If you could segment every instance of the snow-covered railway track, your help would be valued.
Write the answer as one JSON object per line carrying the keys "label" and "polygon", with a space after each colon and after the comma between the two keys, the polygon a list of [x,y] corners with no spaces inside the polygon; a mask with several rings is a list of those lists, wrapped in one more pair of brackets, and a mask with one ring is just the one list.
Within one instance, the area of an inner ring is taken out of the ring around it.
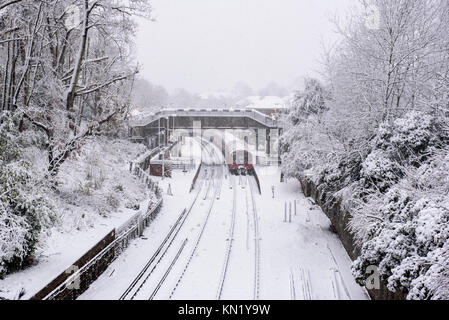
{"label": "snow-covered railway track", "polygon": [[[183,279],[197,251],[201,241],[203,235],[209,220],[215,200],[218,200],[221,187],[221,182],[223,174],[223,170],[219,170],[220,167],[212,167],[210,174],[209,188],[213,188],[213,194],[211,198],[211,201],[209,206],[199,234],[196,240],[195,244],[190,253],[188,260],[176,282],[176,283],[170,294],[169,299],[172,298]],[[213,148],[209,149],[210,146],[205,141],[201,140],[201,143],[204,149],[208,151],[210,155],[210,165],[221,165],[220,159]],[[208,190],[205,198],[207,198]],[[216,182],[217,179],[218,185]]]}
{"label": "snow-covered railway track", "polygon": [[188,240],[187,238],[186,238],[178,250],[177,254],[175,256],[161,279],[158,283],[150,296],[149,300],[153,300],[153,299],[159,290],[170,272],[181,254]]}
{"label": "snow-covered railway track", "polygon": [[299,275],[301,284],[303,299],[306,300],[312,300],[313,298],[313,294],[310,277],[310,271],[301,267],[299,269]]}
{"label": "snow-covered railway track", "polygon": [[344,299],[351,300],[351,296],[346,284],[342,276],[340,271],[340,267],[334,254],[328,243],[327,246],[328,249],[332,258],[334,264],[334,268],[331,269],[332,275],[333,276],[332,280],[332,284],[334,292],[334,297],[339,300]]}
{"label": "snow-covered railway track", "polygon": [[[169,299],[173,294],[180,283],[198,249],[200,242],[213,208],[214,201],[219,199],[218,195],[220,191],[221,185],[218,180],[222,178],[223,171],[221,167],[215,167],[216,164],[221,165],[220,160],[213,148],[209,148],[208,143],[202,141],[202,146],[205,151],[209,153],[209,165],[204,166],[204,178],[198,191],[188,209],[185,209],[178,218],[156,251],[120,298],[121,300],[139,298],[146,294],[150,300],[156,297],[167,279],[173,276],[168,277],[171,271],[178,268],[174,268],[178,261],[185,260],[180,258],[184,255],[185,251],[191,249],[187,263],[177,281],[175,287],[171,293]],[[186,220],[196,209],[193,209],[198,198],[205,200],[210,198],[210,203],[199,233],[194,244],[188,245],[188,238],[185,239],[175,253],[172,248]],[[148,280],[159,275],[160,279],[156,281],[156,279]],[[165,269],[161,269],[157,267],[164,264]],[[154,277],[150,277],[154,272]],[[158,268],[157,272],[154,271]]]}
{"label": "snow-covered railway track", "polygon": [[221,298],[229,264],[233,241],[234,235],[236,215],[236,199],[237,195],[236,193],[237,191],[235,187],[235,182],[234,180],[233,193],[233,205],[232,210],[231,225],[229,231],[228,240],[228,244],[226,249],[225,258],[224,262],[217,292],[217,300],[220,300]]}
{"label": "snow-covered railway track", "polygon": [[[197,251],[203,235],[210,217],[215,200],[218,189],[216,186],[214,189],[214,193],[207,211],[207,213],[204,220],[200,231],[195,242],[194,246],[191,251],[188,259],[186,264],[183,269],[173,289],[170,294],[169,299],[171,299],[175,293],[180,284],[190,265],[190,264],[194,257]],[[211,185],[215,185],[212,182]]]}
{"label": "snow-covered railway track", "polygon": [[259,221],[258,214],[254,194],[254,190],[253,185],[248,177],[247,177],[251,195],[253,212],[254,232],[254,251],[255,255],[254,268],[254,282],[253,299],[258,301],[260,290],[260,241],[259,228],[258,219]]}
{"label": "snow-covered railway track", "polygon": [[296,289],[294,277],[294,274],[292,270],[290,270],[290,290],[291,300],[296,300]]}
{"label": "snow-covered railway track", "polygon": [[[201,185],[193,200],[188,209],[184,209],[159,246],[155,252],[142,269],[123,293],[118,300],[134,299],[143,286],[169,250],[185,222],[197,200],[202,190],[203,186]],[[153,267],[150,269],[151,265]]]}

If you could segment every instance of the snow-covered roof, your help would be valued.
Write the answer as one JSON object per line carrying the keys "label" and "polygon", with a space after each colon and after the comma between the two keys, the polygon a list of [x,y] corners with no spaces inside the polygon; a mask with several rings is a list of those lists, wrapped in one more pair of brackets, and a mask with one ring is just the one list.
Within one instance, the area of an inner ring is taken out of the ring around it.
{"label": "snow-covered roof", "polygon": [[160,109],[158,108],[154,108],[148,109],[146,108],[144,109],[140,107],[136,107],[131,110],[130,109],[130,114],[131,118],[135,120],[139,119],[143,119],[152,115],[157,111]]}
{"label": "snow-covered roof", "polygon": [[251,96],[244,99],[242,100],[237,103],[238,106],[242,106],[247,108],[260,109],[281,109],[286,108],[286,103],[285,98],[283,98],[276,96],[267,96],[263,97],[259,96]]}

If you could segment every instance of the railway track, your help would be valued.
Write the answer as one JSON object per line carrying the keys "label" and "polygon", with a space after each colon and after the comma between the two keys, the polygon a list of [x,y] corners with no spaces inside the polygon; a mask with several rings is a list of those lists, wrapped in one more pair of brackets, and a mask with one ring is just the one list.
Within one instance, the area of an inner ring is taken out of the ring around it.
{"label": "railway track", "polygon": [[250,229],[250,219],[249,215],[248,196],[248,189],[246,189],[245,192],[245,199],[246,207],[245,205],[246,223],[246,250],[249,250]]}
{"label": "railway track", "polygon": [[187,237],[183,242],[177,253],[170,264],[163,276],[150,296],[149,300],[153,300],[153,299],[159,290],[170,272],[181,254],[188,240]]}
{"label": "railway track", "polygon": [[[200,231],[195,242],[194,246],[191,251],[187,262],[184,268],[175,285],[170,294],[169,299],[171,299],[175,293],[177,289],[181,283],[190,265],[190,264],[194,257],[197,251],[203,235],[210,217],[214,203],[215,202],[218,189],[216,186],[214,189],[214,194],[209,205],[206,216]],[[212,185],[214,185],[213,182]],[[212,179],[213,181],[213,176]]]}
{"label": "railway track", "polygon": [[253,184],[250,182],[248,177],[247,177],[251,195],[253,211],[254,231],[254,246],[255,244],[254,250],[255,254],[254,281],[253,300],[258,300],[260,291],[260,238],[259,231],[258,216],[256,204],[254,194]]}
{"label": "railway track", "polygon": [[299,270],[299,275],[301,284],[303,299],[306,300],[312,300],[313,298],[313,293],[311,283],[310,275],[310,271],[311,270],[300,267]]}
{"label": "railway track", "polygon": [[339,300],[344,298],[345,299],[351,300],[351,296],[346,284],[340,272],[340,267],[333,252],[328,243],[327,246],[328,249],[332,258],[334,264],[334,268],[331,270],[333,274],[333,280],[334,296]]}
{"label": "railway track", "polygon": [[229,230],[228,243],[226,250],[224,262],[217,292],[217,300],[220,300],[222,295],[224,285],[226,278],[228,268],[232,249],[234,235],[236,215],[236,203],[237,191],[235,187],[235,182],[234,180],[233,195],[233,205],[232,210],[231,225]]}
{"label": "railway track", "polygon": [[294,270],[290,270],[290,290],[291,300],[296,300],[296,289],[295,282],[294,278],[295,278],[293,271]]}
{"label": "railway track", "polygon": [[[213,192],[213,196],[209,206],[207,214],[201,230],[198,236],[192,251],[190,254],[189,261],[176,285],[179,284],[183,276],[199,245],[203,233],[212,210],[213,204],[219,191],[219,187],[215,183],[215,176],[219,176],[219,170],[210,169],[210,172],[204,174],[204,178],[197,191],[194,198],[189,207],[183,210],[157,249],[139,273],[119,298],[121,300],[129,299],[133,300],[144,287],[150,277],[166,256],[167,252],[171,249],[179,233],[188,217],[190,216],[193,209],[204,188],[206,188],[204,195],[203,200],[207,198],[210,192]],[[161,278],[157,283],[149,297],[150,300],[156,296],[169,274],[172,270],[181,255],[187,246],[188,239],[186,238],[182,243],[176,254],[168,266]],[[211,157],[217,158],[214,150],[210,150]],[[202,142],[203,149],[207,150],[207,144]],[[208,174],[210,174],[210,178],[206,179]],[[216,159],[208,162],[215,162]]]}
{"label": "railway track", "polygon": [[[201,185],[193,200],[188,209],[184,209],[174,224],[170,229],[168,233],[150,259],[120,297],[119,300],[126,300],[129,296],[131,300],[134,299],[137,294],[146,282],[163,258],[167,252],[170,248],[175,239],[185,222],[198,198],[203,186]],[[155,264],[155,262],[158,257],[159,258]],[[153,268],[150,269],[151,265]]]}

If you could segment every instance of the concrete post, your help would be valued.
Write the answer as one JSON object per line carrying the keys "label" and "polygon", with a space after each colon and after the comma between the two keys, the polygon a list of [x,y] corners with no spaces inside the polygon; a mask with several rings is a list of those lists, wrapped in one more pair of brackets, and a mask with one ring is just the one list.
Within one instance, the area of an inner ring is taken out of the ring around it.
{"label": "concrete post", "polygon": [[142,236],[143,232],[143,220],[141,215],[139,215],[137,221],[137,232],[139,237]]}
{"label": "concrete post", "polygon": [[165,151],[163,151],[162,154],[162,180],[164,180],[165,174],[165,168],[164,163]]}
{"label": "concrete post", "polygon": [[290,201],[289,203],[289,222],[291,222],[292,210],[292,205]]}
{"label": "concrete post", "polygon": [[258,132],[259,130],[257,128],[253,131],[255,131],[255,140],[256,154],[255,165],[258,165],[259,163],[258,155],[259,143],[259,136]]}
{"label": "concrete post", "polygon": [[[282,164],[281,155],[280,143],[278,143],[278,166],[280,166]],[[279,140],[283,132],[281,127],[280,129],[279,127],[278,132],[278,138]]]}
{"label": "concrete post", "polygon": [[165,145],[168,145],[168,141],[169,129],[169,117],[167,117],[165,123],[164,131]]}
{"label": "concrete post", "polygon": [[268,129],[266,129],[266,153],[268,157],[271,153],[270,144],[270,130]]}
{"label": "concrete post", "polygon": [[225,132],[223,129],[221,132],[221,136],[222,146],[221,146],[223,157],[225,160],[226,163],[226,155],[225,151],[226,153],[225,137]]}
{"label": "concrete post", "polygon": [[284,222],[288,221],[287,220],[287,203],[285,200],[284,211]]}

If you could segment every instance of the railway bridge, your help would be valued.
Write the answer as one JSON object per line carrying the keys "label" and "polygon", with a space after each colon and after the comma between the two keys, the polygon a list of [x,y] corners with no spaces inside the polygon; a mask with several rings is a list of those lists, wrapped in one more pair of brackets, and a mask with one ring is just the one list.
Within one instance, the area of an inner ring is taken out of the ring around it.
{"label": "railway bridge", "polygon": [[[225,155],[226,146],[232,150],[232,144],[236,148],[252,149],[256,156],[256,163],[262,151],[270,161],[279,162],[279,151],[278,138],[282,132],[279,121],[253,109],[246,108],[242,109],[163,109],[155,113],[136,116],[130,119],[129,126],[129,136],[131,140],[144,143],[150,148],[168,144],[168,142],[182,139],[182,136],[195,136],[212,141],[221,148]],[[238,142],[231,141],[234,136]]]}

